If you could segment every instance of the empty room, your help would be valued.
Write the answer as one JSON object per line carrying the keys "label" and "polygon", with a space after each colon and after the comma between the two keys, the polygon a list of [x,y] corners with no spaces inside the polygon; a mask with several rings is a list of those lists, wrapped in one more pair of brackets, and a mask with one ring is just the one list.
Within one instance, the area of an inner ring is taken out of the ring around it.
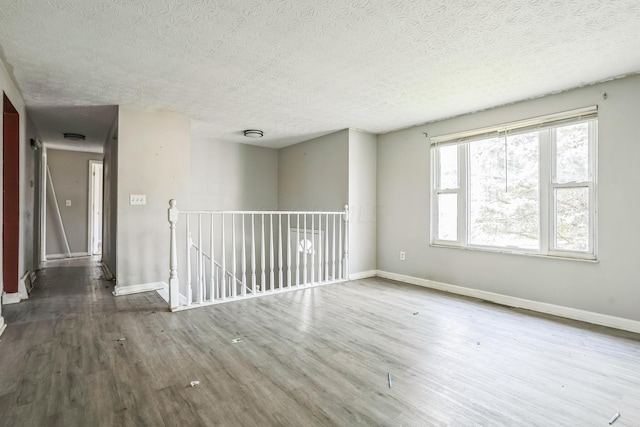
{"label": "empty room", "polygon": [[0,426],[535,426],[640,425],[640,285],[636,271],[640,170],[640,4],[634,0],[602,2],[562,1],[209,1],[9,0],[0,13],[0,90],[2,94],[2,297],[0,307]]}

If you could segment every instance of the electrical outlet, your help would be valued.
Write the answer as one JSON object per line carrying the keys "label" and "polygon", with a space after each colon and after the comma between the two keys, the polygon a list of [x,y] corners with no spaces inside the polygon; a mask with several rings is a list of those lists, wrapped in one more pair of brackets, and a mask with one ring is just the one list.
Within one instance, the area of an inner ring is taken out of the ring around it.
{"label": "electrical outlet", "polygon": [[406,257],[406,253],[404,251],[400,251],[400,259],[401,261],[405,261]]}
{"label": "electrical outlet", "polygon": [[146,195],[138,195],[130,194],[130,205],[146,205]]}

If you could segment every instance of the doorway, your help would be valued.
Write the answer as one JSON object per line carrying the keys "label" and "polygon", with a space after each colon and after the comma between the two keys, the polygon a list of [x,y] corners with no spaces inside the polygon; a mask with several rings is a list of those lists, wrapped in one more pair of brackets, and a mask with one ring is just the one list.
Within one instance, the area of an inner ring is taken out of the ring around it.
{"label": "doorway", "polygon": [[89,216],[88,249],[89,255],[98,255],[102,253],[103,205],[103,162],[92,160],[89,163],[90,167],[89,176],[89,204],[88,208]]}
{"label": "doorway", "polygon": [[18,293],[19,220],[19,139],[20,119],[17,111],[7,96],[3,92],[3,151],[2,155],[3,169],[2,177],[3,201],[2,248],[3,270],[3,287],[5,293]]}

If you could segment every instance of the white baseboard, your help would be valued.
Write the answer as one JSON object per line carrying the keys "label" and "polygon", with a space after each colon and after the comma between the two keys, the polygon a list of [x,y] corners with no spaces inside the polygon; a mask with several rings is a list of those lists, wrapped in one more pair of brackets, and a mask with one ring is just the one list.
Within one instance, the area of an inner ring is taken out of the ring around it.
{"label": "white baseboard", "polygon": [[29,294],[33,286],[32,281],[32,273],[28,271],[22,276],[18,280],[18,292],[14,293],[9,293],[3,292],[2,297],[2,304],[13,304],[18,303],[29,298]]}
{"label": "white baseboard", "polygon": [[349,280],[358,280],[367,278],[374,277],[377,275],[378,271],[376,270],[371,270],[367,271],[364,271],[355,273],[351,273],[349,276]]}
{"label": "white baseboard", "polygon": [[5,330],[7,325],[6,324],[4,321],[4,319],[1,315],[0,318],[0,337],[4,331]]}
{"label": "white baseboard", "polygon": [[376,275],[379,277],[398,281],[428,288],[476,298],[512,307],[525,309],[575,320],[632,332],[640,333],[640,321],[629,319],[562,306],[515,297],[495,293],[481,290],[463,287],[410,276],[378,270]]}
{"label": "white baseboard", "polygon": [[14,304],[18,303],[21,301],[20,292],[10,293],[3,292],[2,295],[2,303],[3,305]]}
{"label": "white baseboard", "polygon": [[46,256],[46,260],[64,259],[66,258],[85,257],[89,256],[91,255],[87,252],[75,252],[70,254],[70,257],[66,254],[47,254]]}
{"label": "white baseboard", "polygon": [[114,278],[114,276],[107,265],[104,261],[101,261],[100,265],[106,280],[113,280]]}
{"label": "white baseboard", "polygon": [[[169,303],[169,288],[168,284],[163,282],[163,288],[161,289],[156,290],[156,291],[165,302]],[[185,305],[187,300],[186,296],[182,294],[179,294],[179,299],[180,305]]]}
{"label": "white baseboard", "polygon": [[120,296],[133,294],[138,293],[154,291],[160,290],[164,288],[167,284],[163,282],[155,282],[151,283],[125,286],[120,285],[116,285],[112,295],[116,296]]}
{"label": "white baseboard", "polygon": [[29,293],[32,287],[31,282],[31,277],[29,272],[26,272],[20,279],[19,277],[18,286],[18,293],[20,297],[21,300],[28,299]]}
{"label": "white baseboard", "polygon": [[156,290],[156,291],[161,298],[166,302],[168,303],[169,301],[169,288],[168,284],[164,283],[163,282],[163,287],[159,289]]}

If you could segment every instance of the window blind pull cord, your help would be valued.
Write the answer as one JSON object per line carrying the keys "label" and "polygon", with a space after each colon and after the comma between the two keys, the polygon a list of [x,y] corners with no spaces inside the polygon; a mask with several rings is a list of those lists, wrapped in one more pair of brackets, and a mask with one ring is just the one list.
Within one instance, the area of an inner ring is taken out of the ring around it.
{"label": "window blind pull cord", "polygon": [[504,155],[505,161],[505,193],[508,193],[508,147],[507,134],[507,130],[505,129],[504,133],[504,137],[505,157]]}

